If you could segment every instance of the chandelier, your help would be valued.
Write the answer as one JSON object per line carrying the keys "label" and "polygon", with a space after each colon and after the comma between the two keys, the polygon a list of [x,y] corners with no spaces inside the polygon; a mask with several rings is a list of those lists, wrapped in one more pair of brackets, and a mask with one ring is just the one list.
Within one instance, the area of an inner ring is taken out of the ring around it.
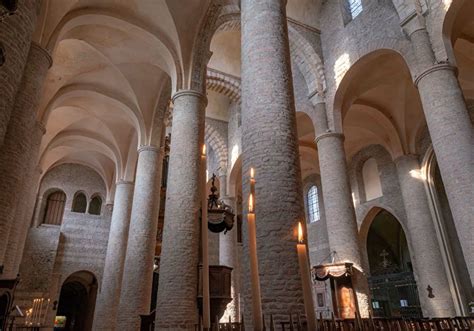
{"label": "chandelier", "polygon": [[217,233],[224,232],[225,235],[227,231],[231,230],[234,224],[234,214],[232,208],[219,198],[215,184],[216,175],[213,173],[211,184],[211,193],[208,198],[208,229],[212,232]]}

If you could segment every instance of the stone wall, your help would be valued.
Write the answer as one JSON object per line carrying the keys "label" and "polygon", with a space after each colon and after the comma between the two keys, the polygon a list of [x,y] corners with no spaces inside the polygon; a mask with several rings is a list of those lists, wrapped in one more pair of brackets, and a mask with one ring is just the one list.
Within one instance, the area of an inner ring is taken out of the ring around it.
{"label": "stone wall", "polygon": [[338,85],[351,66],[364,55],[378,49],[393,49],[401,53],[405,58],[409,65],[414,63],[410,44],[401,29],[397,12],[391,0],[381,0],[377,1],[367,0],[362,0],[363,10],[355,19],[344,25],[341,7],[339,1],[327,1],[322,5],[321,20],[321,40],[323,52],[324,68],[327,84],[326,101],[328,112],[328,120],[331,127],[335,127],[339,131],[341,122],[340,115],[337,111],[333,112],[334,98]]}
{"label": "stone wall", "polygon": [[[16,303],[24,310],[31,307],[33,298],[50,298],[52,302],[59,299],[61,286],[68,276],[78,271],[88,271],[95,275],[99,285],[99,292],[105,258],[111,215],[111,210],[105,203],[106,189],[101,177],[93,170],[85,166],[74,164],[64,164],[51,169],[42,179],[39,191],[40,196],[46,195],[40,208],[45,208],[47,195],[59,189],[65,192],[67,199],[62,224],[58,225],[42,224],[29,230],[25,250],[20,269],[21,282],[17,292]],[[87,213],[76,213],[71,211],[73,196],[78,191],[84,192],[88,199],[95,194],[99,194],[103,201],[101,215],[91,215]],[[50,310],[49,322],[52,323],[54,316],[54,312]]]}

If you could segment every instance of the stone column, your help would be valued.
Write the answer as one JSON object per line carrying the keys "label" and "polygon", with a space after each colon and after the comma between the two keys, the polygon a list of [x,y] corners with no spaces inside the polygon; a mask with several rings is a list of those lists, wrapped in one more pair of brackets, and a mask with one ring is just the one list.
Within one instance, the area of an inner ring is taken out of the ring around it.
{"label": "stone column", "polygon": [[[423,181],[418,175],[421,170],[416,156],[412,155],[404,155],[395,160],[403,200],[407,217],[407,235],[409,239],[412,261],[416,278],[421,305],[424,317],[448,317],[456,314],[448,280],[443,265],[440,248],[438,245],[437,237],[427,199]],[[429,298],[428,285],[433,289],[434,298]]]}
{"label": "stone column", "polygon": [[[233,322],[240,321],[238,278],[240,277],[237,262],[237,220],[234,216],[234,225],[232,229],[226,233],[220,233],[219,248],[219,255],[220,265],[224,265],[233,268],[231,278],[231,291],[232,301],[227,305],[226,312],[222,318],[223,322],[228,322],[229,316]],[[232,208],[236,216],[235,199],[227,196],[226,192],[227,176],[222,174],[219,178],[220,188],[220,199],[224,201],[228,205],[232,207]]]}
{"label": "stone column", "polygon": [[42,87],[48,69],[51,65],[51,58],[47,51],[35,43],[31,43],[27,64],[24,71],[22,81],[17,95],[15,101],[15,105],[8,126],[3,145],[0,149],[0,207],[3,212],[0,215],[0,265],[4,265],[5,254],[9,236],[16,238],[20,230],[18,226],[13,226],[17,203],[21,197],[23,178],[27,177],[28,161],[33,156],[29,153],[31,144],[34,144],[32,132],[33,132],[36,120],[36,110]]}
{"label": "stone column", "polygon": [[369,311],[367,280],[361,258],[358,237],[358,232],[347,169],[344,147],[344,138],[343,134],[332,132],[327,132],[316,137],[318,152],[326,220],[329,245],[331,251],[336,262],[351,262],[357,270],[353,278],[354,286],[357,296],[360,312],[362,316],[367,316]]}
{"label": "stone column", "polygon": [[356,292],[360,312],[362,316],[367,316],[369,311],[368,286],[361,258],[358,237],[358,231],[346,161],[344,146],[344,134],[329,131],[327,121],[326,108],[322,96],[316,96],[311,100],[315,106],[313,116],[313,120],[315,124],[316,137],[315,141],[317,145],[325,213],[329,246],[336,262],[352,262],[357,270],[353,278],[354,288]]}
{"label": "stone column", "polygon": [[123,277],[118,316],[117,330],[138,330],[140,323],[140,314],[150,314],[153,270],[157,231],[161,177],[162,151],[158,147],[150,146],[140,146],[138,153],[138,159],[136,173],[128,241],[123,272]]}
{"label": "stone column", "polygon": [[120,299],[120,294],[123,276],[124,265],[128,238],[134,186],[133,182],[120,180],[116,184],[116,188],[112,213],[112,217],[106,255],[103,275],[94,316],[94,330],[102,331],[111,330],[115,330],[117,321],[118,309],[117,303]]}
{"label": "stone column", "polygon": [[160,274],[157,304],[156,330],[194,330],[194,325],[198,323],[197,298],[197,293],[199,253],[199,224],[198,219],[201,201],[199,178],[200,161],[202,146],[204,142],[204,126],[205,108],[208,102],[204,94],[191,90],[180,90],[172,97],[174,103],[168,178],[162,248],[160,264]]}
{"label": "stone column", "polygon": [[25,176],[22,180],[21,185],[20,199],[18,201],[14,218],[15,220],[14,226],[18,227],[18,231],[10,231],[9,240],[5,257],[5,278],[13,278],[18,274],[27,235],[30,228],[35,200],[35,195],[38,189],[40,175],[41,173],[37,165],[41,140],[45,132],[45,128],[40,122],[36,121],[32,133],[32,143],[28,152],[28,162]]}
{"label": "stone column", "polygon": [[[262,311],[267,316],[273,315],[277,322],[287,318],[289,311],[296,313],[304,313],[302,286],[296,248],[296,231],[298,222],[304,222],[304,211],[293,88],[292,83],[285,0],[241,0],[242,52],[242,125],[243,167],[243,193],[246,210],[248,206],[250,167],[255,168],[256,177],[256,230],[261,292]],[[244,230],[244,297],[245,307],[251,307],[251,300],[248,243],[248,233]],[[251,309],[245,309],[245,324],[251,328],[252,315]],[[246,221],[246,211],[244,211],[244,224]]]}
{"label": "stone column", "polygon": [[0,67],[0,95],[2,99],[0,103],[0,146],[3,144],[11,114],[14,105],[17,92],[19,90],[22,79],[22,75],[30,49],[31,41],[37,18],[37,8],[41,2],[33,0],[19,0],[17,9],[14,15],[6,17],[4,21],[0,23],[0,45],[2,45],[3,55],[5,62]]}
{"label": "stone column", "polygon": [[427,30],[423,27],[413,26],[407,28],[413,46],[420,73],[414,82],[419,91],[428,128],[447,195],[456,228],[468,269],[470,273],[471,282],[474,282],[474,252],[472,248],[474,244],[474,222],[472,222],[472,202],[474,197],[473,154],[473,129],[463,95],[456,76],[456,69],[448,63],[437,64],[430,42]]}
{"label": "stone column", "polygon": [[40,225],[41,223],[40,216],[41,218],[41,211],[44,203],[42,195],[37,195],[36,200],[36,202],[34,206],[33,221],[33,226],[36,227]]}

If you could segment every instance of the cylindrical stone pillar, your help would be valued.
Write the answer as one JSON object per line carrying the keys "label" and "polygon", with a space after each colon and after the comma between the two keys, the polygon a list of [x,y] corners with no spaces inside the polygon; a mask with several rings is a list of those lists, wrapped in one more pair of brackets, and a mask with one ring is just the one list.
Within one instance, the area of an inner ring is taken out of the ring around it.
{"label": "cylindrical stone pillar", "polygon": [[[412,155],[404,155],[395,160],[403,200],[407,217],[406,229],[410,245],[412,262],[414,266],[414,270],[420,299],[424,317],[450,317],[456,314],[450,290],[448,279],[444,269],[439,245],[436,239],[436,233],[432,219],[427,199],[423,182],[416,175],[421,170],[416,156]],[[433,289],[434,297],[430,298],[429,296],[428,285]]]}
{"label": "cylindrical stone pillar", "polygon": [[335,262],[349,262],[353,263],[357,270],[353,278],[354,287],[357,297],[360,312],[362,316],[367,316],[369,311],[368,294],[368,285],[361,259],[358,238],[358,232],[346,162],[346,158],[344,148],[344,137],[341,133],[327,132],[317,136],[316,140],[318,151],[320,170],[328,237],[329,246],[334,258]]}
{"label": "cylindrical stone pillar", "polygon": [[[287,318],[289,312],[304,313],[302,286],[296,248],[296,231],[298,222],[304,219],[304,208],[301,179],[296,121],[288,36],[285,0],[241,0],[242,52],[242,108],[243,184],[244,201],[248,201],[249,191],[249,173],[252,166],[255,170],[256,187],[255,202],[257,248],[260,278],[262,311],[267,316],[273,315],[277,322]],[[248,234],[244,230],[244,299],[245,307],[251,307]],[[245,324],[251,328],[252,314],[251,309],[245,309]]]}
{"label": "cylindrical stone pillar", "polygon": [[156,330],[193,330],[198,322],[197,295],[199,252],[199,224],[198,219],[201,202],[199,175],[201,152],[204,139],[204,121],[207,99],[203,94],[190,90],[180,90],[172,97],[174,103],[168,178],[163,236],[160,264],[160,274],[157,304]]}
{"label": "cylindrical stone pillar", "polygon": [[0,95],[2,100],[0,103],[0,146],[3,144],[11,114],[14,105],[17,92],[20,87],[22,76],[29,52],[33,33],[36,24],[38,8],[41,2],[33,0],[19,0],[16,12],[12,15],[5,18],[0,27],[0,43],[3,49],[3,54],[5,62],[0,67]]}
{"label": "cylindrical stone pillar", "polygon": [[94,330],[100,331],[115,330],[117,321],[118,309],[117,303],[120,299],[120,294],[123,276],[124,265],[127,247],[134,186],[132,181],[117,181],[116,188],[108,243],[102,280],[94,315]]}
{"label": "cylindrical stone pillar", "polygon": [[32,134],[36,120],[36,110],[46,73],[51,64],[51,58],[47,51],[35,43],[31,43],[27,64],[24,71],[22,81],[16,98],[15,103],[3,144],[0,149],[0,207],[3,212],[0,215],[0,265],[3,265],[9,236],[16,238],[19,232],[19,226],[13,226],[17,203],[20,198],[23,180],[27,174],[30,155],[30,146],[35,143]]}
{"label": "cylindrical stone pillar", "polygon": [[37,191],[39,183],[40,171],[37,165],[39,155],[39,151],[42,137],[45,132],[44,126],[36,120],[31,132],[32,138],[31,145],[28,152],[28,163],[24,178],[22,179],[20,197],[17,204],[15,214],[15,221],[13,226],[18,227],[17,231],[10,231],[8,244],[5,256],[5,278],[14,278],[18,274],[26,239],[31,223],[35,200],[35,195]]}
{"label": "cylindrical stone pillar", "polygon": [[474,223],[472,219],[472,203],[474,196],[474,180],[473,171],[474,167],[473,154],[474,145],[473,136],[473,130],[466,104],[455,73],[456,69],[449,64],[435,64],[435,58],[426,29],[416,29],[410,36],[421,71],[414,84],[418,87],[429,132],[451,209],[452,214],[471,280],[474,284],[474,235]]}
{"label": "cylindrical stone pillar", "polygon": [[119,308],[117,330],[138,330],[140,325],[140,314],[150,314],[150,308],[152,289],[153,267],[157,232],[161,175],[162,153],[161,149],[153,146],[141,146],[138,151],[138,159],[136,173],[128,241],[123,272],[123,277]]}

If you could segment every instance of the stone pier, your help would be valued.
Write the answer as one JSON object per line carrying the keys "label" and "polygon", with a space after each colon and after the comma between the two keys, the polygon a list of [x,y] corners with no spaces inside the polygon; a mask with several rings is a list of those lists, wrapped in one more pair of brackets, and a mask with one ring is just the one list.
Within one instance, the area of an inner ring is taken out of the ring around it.
{"label": "stone pier", "polygon": [[256,231],[261,293],[262,311],[267,316],[273,315],[276,321],[286,319],[289,312],[304,313],[302,287],[296,249],[298,222],[304,222],[304,205],[303,201],[294,98],[290,60],[285,0],[241,0],[242,52],[242,112],[243,182],[244,216],[243,291],[245,310],[245,325],[252,329],[251,300],[248,243],[246,217],[249,192],[249,172],[251,167],[255,168],[256,176]]}
{"label": "stone pier", "polygon": [[160,185],[161,184],[162,152],[160,148],[149,145],[139,147],[134,191],[127,248],[123,272],[123,277],[117,324],[117,330],[138,330],[140,323],[140,314],[149,314],[151,301],[153,271],[158,221]]}
{"label": "stone pier", "polygon": [[104,331],[108,330],[112,331],[116,329],[117,318],[118,314],[118,306],[116,303],[120,300],[120,296],[128,238],[133,197],[134,183],[129,181],[117,181],[116,186],[110,229],[104,268],[104,272],[95,310],[94,319],[94,330],[100,331]]}
{"label": "stone pier", "polygon": [[[21,231],[19,223],[14,222],[18,201],[21,197],[23,180],[28,174],[29,159],[38,153],[30,149],[34,143],[32,133],[36,124],[37,108],[43,84],[47,71],[52,63],[49,53],[36,43],[31,43],[27,61],[18,94],[16,96],[15,103],[8,126],[3,145],[0,149],[0,205],[3,211],[0,216],[0,265],[4,264],[6,259],[16,257],[16,243],[14,250],[6,251],[9,239],[17,242]],[[10,275],[6,274],[2,277],[16,276],[11,269]],[[39,149],[39,144],[35,145]]]}
{"label": "stone pier", "polygon": [[160,264],[160,277],[157,304],[156,330],[193,330],[198,322],[197,295],[199,252],[199,213],[201,204],[200,197],[200,165],[202,146],[204,142],[204,119],[207,102],[206,96],[194,90],[180,90],[173,97],[174,103],[167,190],[162,248]]}
{"label": "stone pier", "polygon": [[[404,155],[395,160],[403,200],[407,216],[407,235],[409,239],[411,252],[411,258],[414,268],[423,315],[426,317],[448,317],[455,316],[456,314],[448,280],[443,263],[435,229],[428,203],[423,182],[418,174],[421,172],[418,160],[415,155]],[[432,288],[435,295],[433,298],[428,297],[428,285]]]}

